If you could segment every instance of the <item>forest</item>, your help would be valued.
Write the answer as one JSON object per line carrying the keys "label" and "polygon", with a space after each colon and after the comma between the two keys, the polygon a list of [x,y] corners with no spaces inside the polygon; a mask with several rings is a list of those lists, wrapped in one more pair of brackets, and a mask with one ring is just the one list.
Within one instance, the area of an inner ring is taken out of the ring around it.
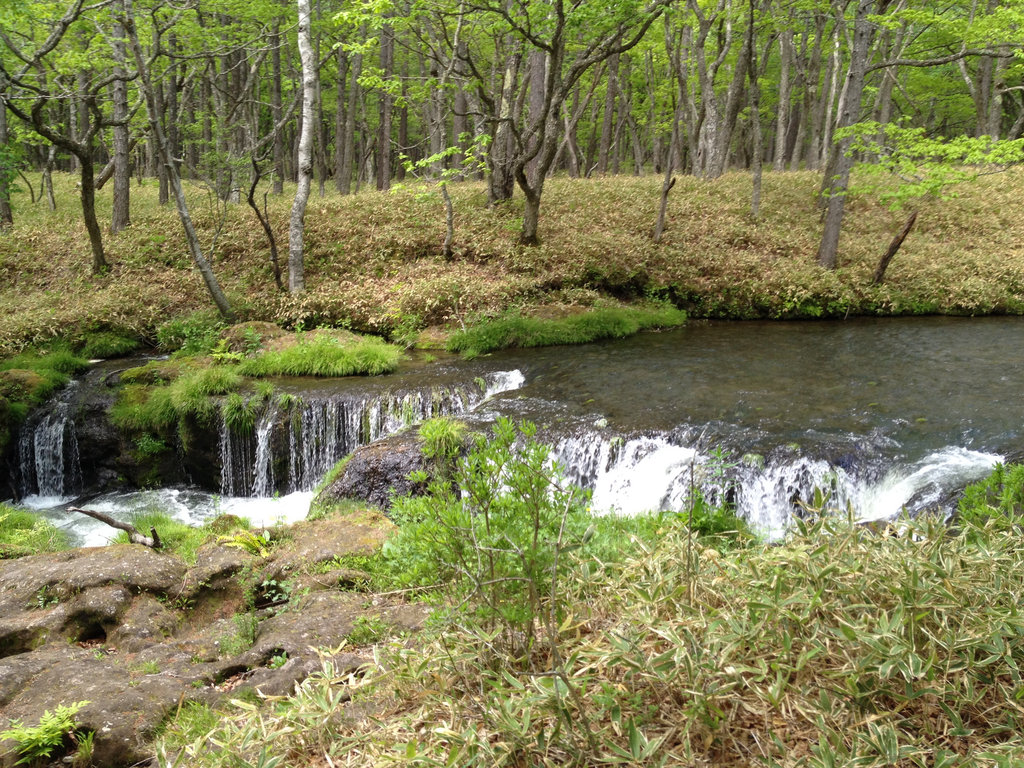
{"label": "forest", "polygon": [[[106,184],[113,185],[112,234],[130,225],[131,176],[158,178],[160,203],[176,201],[192,258],[222,314],[232,313],[191,223],[181,179],[212,191],[223,201],[248,201],[270,237],[273,233],[257,195],[262,181],[279,195],[285,182],[298,182],[289,227],[287,286],[294,294],[303,290],[303,222],[311,187],[344,195],[423,180],[437,184],[452,219],[449,181],[485,178],[489,205],[499,205],[519,190],[525,200],[518,242],[536,245],[544,182],[554,175],[664,174],[657,240],[675,172],[713,180],[733,168],[753,173],[752,216],[757,217],[762,171],[821,171],[822,234],[816,261],[834,269],[851,168],[859,161],[898,181],[890,193],[896,200],[939,191],[966,177],[1004,168],[1021,160],[1024,107],[1022,0],[958,0],[942,5],[922,0],[631,0],[532,3],[514,0],[298,1],[163,0],[9,0],[0,15],[0,220],[12,222],[11,190],[24,185],[37,198],[27,170],[43,171],[39,193],[53,206],[52,171],[76,172],[95,274],[107,269],[103,229],[96,216],[95,193]],[[284,286],[274,244],[277,285]]]}

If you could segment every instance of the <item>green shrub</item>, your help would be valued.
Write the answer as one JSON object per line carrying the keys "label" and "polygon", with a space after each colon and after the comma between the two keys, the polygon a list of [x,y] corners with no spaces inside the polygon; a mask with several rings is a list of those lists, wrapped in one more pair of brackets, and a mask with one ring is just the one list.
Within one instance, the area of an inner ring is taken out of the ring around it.
{"label": "green shrub", "polygon": [[498,349],[514,347],[526,348],[564,344],[580,344],[604,339],[625,337],[644,329],[673,327],[684,324],[687,313],[669,306],[658,306],[653,308],[615,307],[598,309],[560,319],[543,319],[510,313],[454,333],[446,344],[449,351],[460,352],[470,358]]}
{"label": "green shrub", "polygon": [[397,499],[391,514],[400,531],[384,544],[381,555],[392,569],[396,583],[409,586],[441,585],[452,605],[467,604],[484,627],[501,632],[500,644],[513,644],[521,654],[532,644],[542,611],[570,564],[564,552],[583,543],[590,518],[586,511],[587,493],[565,481],[549,463],[550,448],[532,440],[536,429],[531,423],[516,427],[510,420],[500,419],[489,437],[478,436],[474,448],[458,465],[455,474],[458,490],[446,479],[433,479],[425,496]]}
{"label": "green shrub", "polygon": [[160,349],[167,352],[178,352],[184,355],[207,354],[215,348],[225,324],[219,316],[209,311],[199,311],[185,317],[172,319],[157,328],[157,338]]}
{"label": "green shrub", "polygon": [[257,416],[257,404],[255,400],[247,400],[237,393],[229,393],[222,406],[222,414],[228,428],[238,432],[249,432],[254,428]]}
{"label": "green shrub", "polygon": [[463,448],[467,433],[467,427],[465,423],[456,419],[448,417],[437,417],[424,421],[419,428],[419,436],[422,442],[422,450],[425,457],[434,461],[442,466],[453,465]]}
{"label": "green shrub", "polygon": [[396,368],[403,353],[401,349],[374,337],[365,337],[349,342],[342,342],[327,334],[313,334],[294,345],[279,351],[268,351],[257,357],[243,361],[239,369],[242,374],[252,376],[315,376],[336,377],[354,375],[377,375],[390,372]]}
{"label": "green shrub", "polygon": [[0,503],[0,559],[9,558],[38,553],[66,549],[69,545],[67,535],[43,517]]}
{"label": "green shrub", "polygon": [[981,526],[988,524],[1004,530],[1021,523],[1024,516],[1024,464],[1005,466],[999,463],[986,479],[970,485],[966,488],[958,506],[958,516],[961,521],[970,525]]}

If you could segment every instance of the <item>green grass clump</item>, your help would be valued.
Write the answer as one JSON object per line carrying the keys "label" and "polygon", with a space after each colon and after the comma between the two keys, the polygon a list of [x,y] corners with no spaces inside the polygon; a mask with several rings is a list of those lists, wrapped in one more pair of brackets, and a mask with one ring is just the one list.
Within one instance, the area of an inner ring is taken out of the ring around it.
{"label": "green grass clump", "polygon": [[[205,543],[216,538],[217,534],[208,526],[192,526],[173,518],[162,512],[143,512],[132,516],[130,523],[143,534],[149,536],[151,527],[157,531],[164,552],[176,555],[189,564],[195,564],[197,550]],[[114,538],[114,543],[128,543],[128,533],[120,532]]]}
{"label": "green grass clump", "polygon": [[1024,464],[1005,466],[1000,463],[986,479],[970,485],[966,488],[958,506],[958,516],[960,521],[972,525],[990,525],[1003,530],[1019,526],[1024,515]]}
{"label": "green grass clump", "polygon": [[374,337],[363,337],[354,341],[342,342],[327,334],[313,334],[290,347],[277,351],[268,351],[257,357],[242,362],[239,369],[242,374],[252,376],[314,376],[335,377],[355,375],[377,375],[394,371],[402,355],[401,349]]}
{"label": "green grass clump", "polygon": [[644,329],[675,327],[686,321],[686,313],[671,306],[653,307],[613,307],[597,309],[559,319],[544,319],[513,313],[458,331],[451,336],[447,345],[448,351],[459,352],[470,358],[498,349],[519,347],[523,348],[569,344],[580,344],[605,339],[626,337]]}
{"label": "green grass clump", "polygon": [[110,332],[96,332],[86,336],[79,348],[79,352],[83,357],[91,359],[99,358],[104,359],[122,357],[135,351],[141,346],[141,342],[136,338]]}
{"label": "green grass clump", "polygon": [[0,559],[12,558],[37,553],[63,550],[69,547],[67,535],[43,517],[0,503]]}
{"label": "green grass clump", "polygon": [[121,429],[138,432],[149,432],[155,435],[166,435],[173,429],[180,426],[184,420],[191,417],[202,423],[209,423],[218,410],[213,397],[231,392],[241,386],[243,379],[231,366],[215,366],[208,368],[201,368],[183,373],[166,385],[127,384],[121,388],[117,400],[111,408],[110,413],[112,422]]}

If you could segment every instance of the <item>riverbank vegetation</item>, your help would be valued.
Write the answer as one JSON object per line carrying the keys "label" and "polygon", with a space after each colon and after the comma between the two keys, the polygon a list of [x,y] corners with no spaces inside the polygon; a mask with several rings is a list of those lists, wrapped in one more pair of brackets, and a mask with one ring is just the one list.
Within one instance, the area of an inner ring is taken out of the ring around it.
{"label": "riverbank vegetation", "polygon": [[[306,230],[306,292],[292,297],[275,289],[267,244],[246,207],[221,205],[196,186],[188,186],[197,230],[208,248],[222,284],[241,318],[289,327],[341,326],[406,342],[426,327],[459,328],[518,309],[523,316],[555,317],[642,300],[662,299],[696,317],[794,318],[935,313],[976,314],[1019,312],[1024,308],[1024,224],[1009,214],[1024,191],[1024,173],[1012,172],[960,184],[955,199],[921,199],[917,224],[878,286],[872,280],[882,251],[902,219],[871,193],[850,194],[839,269],[832,271],[816,266],[818,173],[798,172],[765,175],[760,219],[749,216],[750,177],[734,172],[712,182],[681,177],[669,197],[668,225],[660,244],[650,240],[661,184],[654,176],[549,180],[541,245],[529,248],[517,244],[517,223],[523,212],[518,198],[489,209],[485,185],[469,181],[450,185],[456,224],[454,254],[449,260],[441,253],[445,227],[442,203],[413,185],[389,192],[313,198]],[[7,311],[0,318],[0,354],[60,337],[78,341],[100,331],[155,344],[162,339],[195,340],[203,330],[188,318],[212,312],[205,288],[186,256],[187,248],[172,210],[157,204],[157,185],[148,181],[133,190],[133,226],[108,240],[109,272],[88,276],[88,252],[79,223],[65,210],[30,204],[0,241],[0,297]],[[288,198],[270,195],[267,209],[280,237],[284,237]],[[72,178],[54,177],[62,200],[71,195]],[[108,194],[97,195],[101,211],[112,204]]]}
{"label": "riverbank vegetation", "polygon": [[[162,765],[228,766],[243,760],[287,759],[289,765],[539,765],[966,766],[1011,766],[1024,749],[1018,706],[1024,629],[1017,605],[1024,588],[1024,553],[1019,525],[1005,526],[1001,502],[986,493],[990,480],[970,490],[957,528],[926,514],[882,534],[834,512],[799,522],[784,542],[771,546],[738,535],[703,536],[689,528],[687,514],[633,519],[611,538],[573,523],[584,498],[536,492],[555,481],[536,446],[511,465],[503,463],[507,425],[485,446],[458,471],[461,485],[501,471],[516,490],[504,494],[491,484],[458,499],[440,485],[430,492],[440,504],[405,508],[410,536],[401,528],[381,556],[439,598],[434,624],[412,641],[378,643],[373,662],[355,676],[339,677],[329,661],[290,697],[233,702],[211,717],[209,707],[180,710],[157,745]],[[471,505],[482,514],[461,515]]]}

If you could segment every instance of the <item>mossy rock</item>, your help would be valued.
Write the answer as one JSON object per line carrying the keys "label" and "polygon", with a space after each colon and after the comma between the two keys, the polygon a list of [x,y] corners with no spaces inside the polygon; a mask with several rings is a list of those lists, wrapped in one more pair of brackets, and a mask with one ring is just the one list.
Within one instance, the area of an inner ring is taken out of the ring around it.
{"label": "mossy rock", "polygon": [[251,354],[268,347],[276,340],[293,335],[270,322],[256,321],[251,321],[232,326],[221,333],[221,339],[226,342],[227,350],[232,353]]}
{"label": "mossy rock", "polygon": [[157,385],[171,382],[192,369],[192,365],[188,361],[180,360],[162,360],[149,362],[145,365],[125,370],[119,375],[121,384]]}
{"label": "mossy rock", "polygon": [[23,402],[30,401],[38,390],[47,385],[46,379],[36,372],[25,369],[12,369],[0,372],[0,395],[11,401],[18,401]]}

